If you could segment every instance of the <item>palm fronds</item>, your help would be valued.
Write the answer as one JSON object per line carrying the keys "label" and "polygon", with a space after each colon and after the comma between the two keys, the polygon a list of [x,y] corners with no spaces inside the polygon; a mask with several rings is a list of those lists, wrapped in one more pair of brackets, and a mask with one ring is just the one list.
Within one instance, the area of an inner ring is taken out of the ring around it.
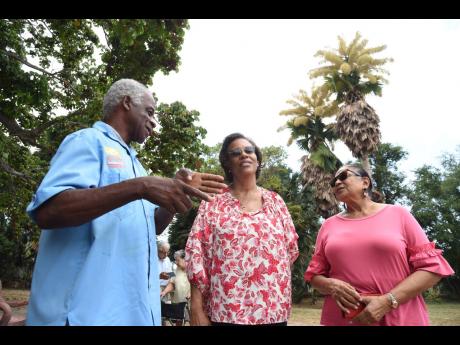
{"label": "palm fronds", "polygon": [[331,92],[336,94],[338,101],[343,101],[345,94],[350,91],[358,91],[365,95],[371,92],[381,96],[381,84],[386,82],[382,75],[388,73],[382,66],[394,60],[391,58],[374,58],[373,54],[383,51],[387,47],[383,45],[371,48],[366,48],[368,41],[362,38],[358,31],[353,40],[348,45],[342,37],[338,36],[339,48],[332,50],[319,50],[315,55],[322,59],[319,63],[331,63],[331,64],[310,70],[310,78],[323,77],[325,84]]}

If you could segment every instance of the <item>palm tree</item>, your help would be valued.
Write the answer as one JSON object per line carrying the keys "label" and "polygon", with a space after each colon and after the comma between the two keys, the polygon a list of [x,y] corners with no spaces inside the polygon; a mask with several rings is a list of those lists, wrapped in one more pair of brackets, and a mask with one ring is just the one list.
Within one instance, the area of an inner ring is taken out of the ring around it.
{"label": "palm tree", "polygon": [[386,49],[385,45],[372,48],[366,48],[368,41],[361,38],[361,34],[357,33],[351,43],[347,45],[343,38],[338,35],[339,47],[335,50],[320,50],[314,55],[322,58],[322,62],[329,65],[310,70],[310,78],[323,77],[325,81],[323,87],[336,95],[336,100],[341,106],[337,115],[336,130],[338,136],[343,140],[354,156],[360,159],[365,169],[371,174],[368,155],[377,150],[381,136],[379,126],[379,118],[375,111],[365,100],[365,95],[373,93],[381,97],[382,85],[388,82],[381,74],[389,74],[381,66],[394,60],[390,58],[376,59],[371,56]]}
{"label": "palm tree", "polygon": [[294,107],[281,111],[280,115],[294,116],[283,126],[278,130],[290,129],[291,133],[288,143],[290,146],[295,140],[301,149],[305,150],[310,153],[302,157],[302,162],[301,171],[304,189],[311,188],[314,190],[315,200],[320,214],[326,218],[338,212],[338,203],[330,189],[329,184],[332,174],[341,164],[338,158],[332,153],[333,143],[337,138],[334,129],[334,124],[325,124],[322,119],[336,114],[338,110],[337,101],[329,102],[330,95],[327,88],[313,88],[310,97],[304,90],[300,90],[299,95],[295,96],[295,100],[288,100],[287,103]]}

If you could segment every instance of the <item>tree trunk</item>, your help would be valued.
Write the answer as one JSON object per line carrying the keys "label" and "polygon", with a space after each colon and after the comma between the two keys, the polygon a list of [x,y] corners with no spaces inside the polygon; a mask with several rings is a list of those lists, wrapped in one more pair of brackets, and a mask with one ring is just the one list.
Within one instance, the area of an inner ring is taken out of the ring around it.
{"label": "tree trunk", "polygon": [[372,172],[370,166],[369,158],[367,154],[364,154],[361,158],[361,163],[363,167],[363,168],[368,174],[371,179],[372,179]]}

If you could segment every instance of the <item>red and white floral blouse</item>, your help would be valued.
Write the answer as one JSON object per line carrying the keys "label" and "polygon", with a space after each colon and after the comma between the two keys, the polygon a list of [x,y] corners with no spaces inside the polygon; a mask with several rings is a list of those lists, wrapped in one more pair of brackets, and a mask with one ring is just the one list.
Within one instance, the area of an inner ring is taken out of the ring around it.
{"label": "red and white floral blouse", "polygon": [[196,285],[203,295],[206,311],[212,322],[244,324],[264,324],[286,322],[291,312],[291,266],[299,255],[297,243],[298,236],[285,203],[278,194],[259,187],[263,201],[262,208],[255,212],[243,212],[237,199],[233,197],[228,188],[221,194],[216,196],[212,202],[202,202],[200,206],[186,245],[186,259],[187,274],[191,284]]}

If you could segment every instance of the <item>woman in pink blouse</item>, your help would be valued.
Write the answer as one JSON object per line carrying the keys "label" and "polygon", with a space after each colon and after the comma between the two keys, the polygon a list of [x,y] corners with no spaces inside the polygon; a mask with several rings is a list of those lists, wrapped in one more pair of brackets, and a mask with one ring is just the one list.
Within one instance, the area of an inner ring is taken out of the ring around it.
{"label": "woman in pink blouse", "polygon": [[[425,233],[413,216],[404,207],[373,202],[372,182],[368,174],[359,164],[349,164],[339,169],[331,183],[335,197],[346,205],[346,210],[326,220],[318,233],[314,254],[305,273],[305,280],[322,293],[326,295],[321,318],[321,325],[429,325],[428,312],[421,293],[436,284],[441,278],[454,274],[453,270],[442,256],[442,251],[435,248],[435,244],[429,241]],[[360,308],[365,309],[353,317]]]}
{"label": "woman in pink blouse", "polygon": [[201,203],[186,245],[186,262],[187,272],[191,285],[191,325],[268,325],[286,325],[291,309],[291,266],[298,256],[297,235],[286,205],[278,194],[257,186],[256,181],[260,173],[262,155],[260,150],[253,141],[238,133],[234,133],[226,137],[223,143],[219,158],[229,186],[222,195],[216,195],[214,200],[208,203]]}

